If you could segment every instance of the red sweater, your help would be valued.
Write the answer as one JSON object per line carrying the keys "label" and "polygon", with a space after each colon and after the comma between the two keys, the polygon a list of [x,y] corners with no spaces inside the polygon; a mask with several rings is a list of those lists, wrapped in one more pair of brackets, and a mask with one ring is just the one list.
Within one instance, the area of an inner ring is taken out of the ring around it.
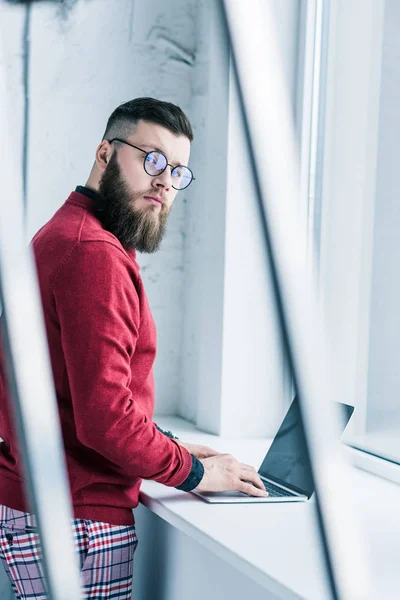
{"label": "red sweater", "polygon": [[[125,525],[134,523],[132,509],[137,506],[141,479],[151,479],[172,487],[180,486],[191,472],[192,458],[188,451],[159,431],[152,421],[154,409],[154,390],[153,367],[156,351],[156,330],[140,275],[135,251],[125,251],[116,237],[104,229],[93,213],[93,199],[73,191],[65,203],[34,237],[33,246],[37,267],[57,399],[62,430],[75,517]],[[0,436],[4,441],[0,447],[0,503],[18,510],[29,511],[24,492],[17,441],[11,424],[10,411],[3,375],[0,379]],[[40,411],[40,398],[36,403]]]}

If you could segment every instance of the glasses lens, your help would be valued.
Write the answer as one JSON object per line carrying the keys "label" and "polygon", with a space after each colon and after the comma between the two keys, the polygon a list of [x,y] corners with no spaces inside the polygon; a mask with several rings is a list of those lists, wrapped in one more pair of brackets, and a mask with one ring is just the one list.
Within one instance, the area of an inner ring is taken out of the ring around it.
{"label": "glasses lens", "polygon": [[164,171],[167,165],[167,159],[161,152],[153,151],[146,155],[144,165],[145,170],[149,175],[153,176],[158,175]]}
{"label": "glasses lens", "polygon": [[173,187],[176,189],[181,190],[187,187],[191,182],[193,177],[192,173],[190,169],[184,166],[176,166],[172,171],[172,177]]}

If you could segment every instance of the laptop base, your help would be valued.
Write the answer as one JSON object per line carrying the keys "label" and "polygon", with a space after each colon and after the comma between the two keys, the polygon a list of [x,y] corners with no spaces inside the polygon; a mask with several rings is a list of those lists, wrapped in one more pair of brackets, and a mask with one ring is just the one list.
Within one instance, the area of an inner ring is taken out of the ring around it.
{"label": "laptop base", "polygon": [[249,496],[241,492],[205,492],[203,493],[194,490],[190,493],[194,494],[203,500],[209,503],[222,504],[253,503],[260,503],[303,502],[308,500],[307,496],[303,495],[296,496],[298,495],[279,497],[270,496],[266,497],[257,497]]}

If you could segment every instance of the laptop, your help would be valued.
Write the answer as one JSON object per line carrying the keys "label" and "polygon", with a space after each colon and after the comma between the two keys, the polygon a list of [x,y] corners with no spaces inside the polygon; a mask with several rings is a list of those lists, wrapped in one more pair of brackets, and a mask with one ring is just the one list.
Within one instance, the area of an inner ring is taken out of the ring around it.
{"label": "laptop", "polygon": [[[260,477],[269,493],[268,497],[254,497],[239,491],[225,492],[198,492],[193,489],[192,493],[209,503],[249,503],[282,502],[296,502],[308,500],[314,491],[314,485],[311,468],[307,452],[304,432],[300,415],[299,403],[296,395],[258,471]],[[354,410],[354,407],[343,403],[337,403],[341,406],[342,418],[342,425],[344,430]]]}

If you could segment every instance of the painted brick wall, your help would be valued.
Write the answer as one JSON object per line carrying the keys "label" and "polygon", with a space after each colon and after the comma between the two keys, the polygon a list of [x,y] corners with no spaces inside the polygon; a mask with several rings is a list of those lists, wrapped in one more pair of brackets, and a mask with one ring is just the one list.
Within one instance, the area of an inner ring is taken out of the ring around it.
{"label": "painted brick wall", "polygon": [[[193,118],[198,144],[201,139],[201,125],[191,113],[193,90],[196,86],[193,76],[198,44],[199,13],[197,0],[145,0],[92,1],[76,0],[60,5],[47,2],[32,4],[28,33],[24,35],[27,8],[1,3],[1,19],[9,23],[6,58],[10,76],[10,92],[15,98],[15,119],[18,126],[16,142],[22,163],[24,94],[28,92],[27,165],[27,231],[29,239],[43,223],[49,219],[76,185],[85,183],[93,161],[95,149],[102,137],[108,116],[117,105],[134,97],[146,95],[178,103]],[[190,195],[189,191],[178,194],[170,217],[168,231],[159,253],[139,256],[143,278],[158,329],[158,354],[155,367],[156,389],[156,411],[165,414],[175,414],[180,400],[180,382],[181,338],[183,313],[185,214]],[[24,91],[22,80],[24,48],[29,59],[28,86]]]}

